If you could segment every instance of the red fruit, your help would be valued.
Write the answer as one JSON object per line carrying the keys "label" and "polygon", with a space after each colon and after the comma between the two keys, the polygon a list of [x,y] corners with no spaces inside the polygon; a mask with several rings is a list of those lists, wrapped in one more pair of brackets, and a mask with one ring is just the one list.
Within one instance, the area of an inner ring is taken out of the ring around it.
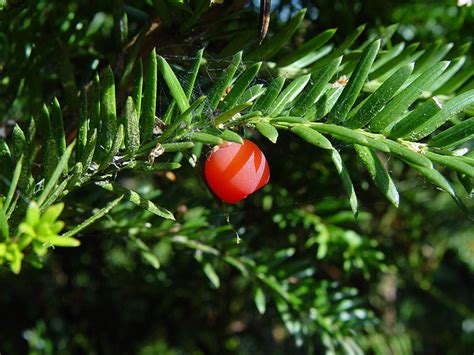
{"label": "red fruit", "polygon": [[217,150],[213,151],[209,156],[205,164],[205,174],[206,180],[211,189],[219,198],[228,203],[236,203],[262,187],[268,183],[270,174],[268,164],[264,155],[260,149],[252,142],[248,140],[244,140],[244,144],[232,143],[227,142],[219,146]]}

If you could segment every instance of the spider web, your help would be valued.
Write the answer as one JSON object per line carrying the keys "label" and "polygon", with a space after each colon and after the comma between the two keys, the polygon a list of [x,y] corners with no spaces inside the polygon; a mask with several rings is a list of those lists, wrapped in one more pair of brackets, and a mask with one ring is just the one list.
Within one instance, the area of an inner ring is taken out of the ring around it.
{"label": "spider web", "polygon": [[[227,68],[232,61],[233,55],[220,57],[204,52],[202,62],[191,94],[190,103],[202,96],[206,96],[211,86]],[[192,66],[195,59],[195,54],[201,47],[188,45],[185,49],[187,53],[193,53],[190,55],[170,55],[159,53],[172,49],[172,46],[157,48],[159,54],[169,62],[177,78],[184,90],[188,87],[188,83],[189,77],[192,71]],[[231,219],[243,216],[251,210],[248,208],[234,208],[222,204],[210,198],[210,203],[206,206],[210,213],[209,217],[222,217],[227,224],[231,227],[236,236],[237,242],[241,241],[239,236],[245,233],[245,227],[240,225],[234,225]],[[158,111],[158,116],[163,116],[172,101],[167,86],[162,80],[159,84],[157,101]],[[275,75],[263,64],[259,73],[248,86],[249,88],[257,84],[262,84],[267,87]],[[212,110],[208,103],[201,114],[208,118],[205,122],[203,129],[213,127],[213,118],[220,112]],[[208,188],[200,172],[196,169],[197,174],[196,178],[200,179],[200,190],[207,194]],[[234,81],[243,72],[250,63],[245,61],[240,64],[238,69],[234,76]],[[245,137],[249,135],[245,128],[242,126],[240,134]],[[187,200],[191,206],[198,203],[197,198]],[[203,157],[197,159],[203,161]],[[180,48],[184,48],[181,44]]]}
{"label": "spider web", "polygon": [[[202,96],[207,95],[211,86],[215,82],[228,66],[232,62],[233,56],[228,56],[220,57],[204,52],[201,66],[192,91],[190,103]],[[170,46],[158,48],[158,53],[168,61],[183,89],[186,90],[193,63],[195,59],[194,55],[200,48],[199,46],[190,46],[185,47],[187,53],[193,53],[190,55],[169,55],[161,53],[170,50],[174,46]],[[222,216],[230,225],[238,237],[239,234],[236,229],[240,232],[244,231],[243,227],[234,227],[230,219],[231,216],[236,217],[244,215],[251,210],[248,208],[228,208],[216,203],[210,203],[207,207],[213,216]],[[258,74],[247,87],[249,88],[257,84],[263,84],[266,88],[277,75],[266,65],[262,65]],[[158,116],[163,115],[172,101],[167,87],[165,83],[160,81],[158,91]],[[204,128],[208,128],[213,126],[213,117],[219,112],[214,112],[209,105],[204,108],[202,113],[207,119],[208,124]],[[247,62],[244,60],[239,66],[238,70],[234,76],[234,81],[251,64],[255,62]],[[281,151],[282,156],[288,154],[287,148],[278,143],[274,148]],[[201,176],[197,176],[201,181],[200,185],[203,191],[209,189]],[[242,136],[251,136],[243,126],[241,133]],[[336,143],[336,147],[340,149],[351,145]],[[302,204],[298,202],[293,202],[290,207],[297,207]],[[189,201],[191,204],[197,201]],[[313,202],[317,200],[315,196]]]}

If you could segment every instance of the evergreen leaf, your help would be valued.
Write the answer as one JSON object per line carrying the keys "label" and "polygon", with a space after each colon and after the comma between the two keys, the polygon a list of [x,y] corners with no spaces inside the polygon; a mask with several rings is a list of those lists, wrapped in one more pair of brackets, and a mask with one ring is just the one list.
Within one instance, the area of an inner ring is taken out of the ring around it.
{"label": "evergreen leaf", "polygon": [[441,87],[435,90],[434,94],[439,95],[437,94],[449,95],[454,93],[465,85],[474,75],[474,64],[471,63],[460,70],[454,75]]}
{"label": "evergreen leaf", "polygon": [[329,114],[329,121],[336,122],[342,122],[346,120],[347,115],[355,102],[367,78],[371,67],[380,48],[380,40],[376,40],[365,49],[356,67],[351,75],[348,83]]}
{"label": "evergreen leaf", "polygon": [[129,169],[144,172],[150,173],[154,173],[164,171],[169,171],[181,168],[181,164],[173,162],[169,163],[150,163],[142,161],[135,161],[126,165],[125,169]]}
{"label": "evergreen leaf", "polygon": [[188,78],[187,85],[185,91],[186,97],[188,101],[191,99],[192,93],[194,89],[195,84],[203,59],[204,48],[201,48],[196,54],[196,56],[190,73]]}
{"label": "evergreen leaf", "polygon": [[401,67],[412,62],[417,58],[412,57],[420,45],[419,43],[413,43],[404,49],[401,53],[378,68],[373,70],[369,75],[369,80],[374,80],[376,79],[383,82],[384,80],[390,76]]}
{"label": "evergreen leaf", "polygon": [[236,104],[240,104],[248,102],[252,102],[254,101],[263,95],[266,91],[266,89],[263,84],[257,84],[252,86],[242,94]]}
{"label": "evergreen leaf", "polygon": [[215,270],[210,263],[205,263],[203,269],[203,270],[205,274],[209,280],[212,286],[212,287],[216,289],[220,287],[220,280]]}
{"label": "evergreen leaf", "polygon": [[470,177],[474,177],[474,167],[460,160],[453,156],[449,156],[438,154],[433,152],[427,151],[425,154],[427,158],[434,162],[442,165],[459,172],[466,175]]}
{"label": "evergreen leaf", "polygon": [[176,76],[171,68],[167,62],[162,56],[158,56],[157,60],[157,64],[160,72],[164,79],[170,91],[171,95],[175,101],[181,113],[185,112],[189,107],[189,103],[187,97]]}
{"label": "evergreen leaf", "polygon": [[412,140],[419,140],[427,136],[433,132],[442,125],[448,120],[456,115],[469,106],[474,104],[474,90],[469,90],[451,99],[445,103],[440,111],[417,128],[408,135],[408,138]]}
{"label": "evergreen leaf", "polygon": [[413,168],[420,172],[426,179],[443,190],[447,192],[453,197],[457,196],[456,195],[455,191],[452,186],[446,178],[439,172],[436,169],[424,167],[414,164],[410,164]]}
{"label": "evergreen leaf", "polygon": [[358,107],[353,110],[345,124],[351,128],[359,128],[363,127],[367,124],[382,110],[389,100],[393,98],[393,97],[412,73],[414,65],[411,63],[401,67],[394,73],[373,93]]}
{"label": "evergreen leaf", "polygon": [[279,134],[278,133],[277,129],[272,125],[268,123],[262,122],[256,124],[256,129],[265,137],[269,139],[272,143],[276,143]]}
{"label": "evergreen leaf", "polygon": [[134,102],[132,97],[128,97],[125,104],[125,145],[126,151],[133,154],[139,150],[140,146],[140,134],[139,119],[137,111],[135,107]]}
{"label": "evergreen leaf", "polygon": [[93,78],[91,99],[89,111],[90,112],[89,135],[96,130],[98,135],[101,128],[101,117],[100,110],[101,112],[100,99],[101,97],[100,78],[98,74]]}
{"label": "evergreen leaf", "polygon": [[415,143],[413,148],[409,148],[397,142],[390,140],[385,140],[384,143],[390,148],[390,153],[409,163],[413,165],[418,165],[427,168],[432,169],[433,165],[431,161],[423,155],[416,151],[417,148]]}
{"label": "evergreen leaf", "polygon": [[120,124],[117,130],[114,138],[113,143],[109,150],[106,154],[104,158],[101,162],[100,167],[102,169],[106,168],[110,164],[112,163],[114,159],[118,154],[123,143],[124,139],[124,128],[123,124]]}
{"label": "evergreen leaf", "polygon": [[232,119],[235,115],[243,111],[249,107],[252,106],[252,103],[243,103],[231,108],[227,111],[220,114],[216,117],[214,119],[214,125],[217,126],[224,124],[228,121]]}
{"label": "evergreen leaf", "polygon": [[321,148],[330,150],[334,149],[330,141],[320,133],[313,129],[302,126],[296,126],[292,128],[291,127],[291,131],[309,143],[313,145],[317,146]]}
{"label": "evergreen leaf", "polygon": [[149,141],[152,136],[155,123],[157,88],[157,61],[155,48],[153,49],[148,56],[146,63],[146,72],[144,80],[144,91],[141,108],[140,117],[140,141],[143,143]]}
{"label": "evergreen leaf", "polygon": [[388,200],[398,207],[399,203],[399,195],[396,187],[392,179],[383,164],[377,156],[374,151],[369,148],[359,145],[355,145],[355,149],[361,160],[367,169],[372,179],[381,192],[386,196]]}
{"label": "evergreen leaf", "polygon": [[156,205],[152,202],[147,199],[136,192],[132,190],[127,189],[117,184],[104,181],[99,181],[95,183],[102,188],[124,197],[128,201],[144,209],[153,214],[166,219],[175,220],[173,214],[169,211],[163,208]]}
{"label": "evergreen leaf", "polygon": [[449,65],[449,62],[440,62],[435,65],[423,73],[407,87],[396,96],[386,105],[384,109],[375,116],[370,123],[370,128],[372,131],[379,132],[385,129],[387,126],[396,124],[403,112],[407,110],[411,104],[415,102],[423,92],[429,90],[430,88]]}
{"label": "evergreen leaf", "polygon": [[212,128],[208,128],[203,131],[204,133],[208,133],[219,137],[220,138],[224,141],[233,142],[241,144],[243,144],[243,140],[241,136],[238,134],[228,129],[222,130],[216,129],[218,128],[210,127]]}
{"label": "evergreen leaf", "polygon": [[230,107],[234,106],[247,88],[254,79],[260,69],[262,63],[259,62],[252,65],[245,70],[238,78],[232,86],[230,92],[226,95],[224,99],[218,107],[222,110],[226,110]]}
{"label": "evergreen leaf", "polygon": [[219,145],[223,143],[223,140],[219,137],[212,135],[208,133],[195,132],[188,135],[188,137],[191,141],[201,143],[213,145]]}
{"label": "evergreen leaf", "polygon": [[37,203],[41,207],[51,192],[57,185],[59,179],[64,171],[65,167],[68,163],[73,147],[74,149],[75,141],[69,145],[64,153],[60,159],[56,167],[51,176],[47,181],[46,185],[44,189],[38,198]]}
{"label": "evergreen leaf", "polygon": [[417,60],[414,72],[415,75],[423,72],[437,63],[442,60],[451,49],[454,45],[451,43],[443,43],[439,40],[431,44]]}
{"label": "evergreen leaf", "polygon": [[94,211],[91,217],[85,220],[81,223],[70,230],[66,232],[61,236],[64,238],[69,238],[75,235],[94,223],[101,218],[110,212],[114,207],[118,205],[120,201],[125,197],[123,195],[107,204],[104,208]]}
{"label": "evergreen leaf", "polygon": [[167,127],[160,138],[160,141],[165,141],[172,136],[175,131],[179,129],[181,126],[190,124],[192,120],[192,113],[199,108],[202,103],[206,98],[206,96],[202,96],[192,103],[188,109],[184,112],[173,122]]}
{"label": "evergreen leaf", "polygon": [[101,122],[99,134],[100,140],[100,144],[99,146],[104,155],[109,152],[113,144],[117,130],[116,104],[115,97],[115,88],[114,75],[111,68],[107,67],[102,81],[100,109],[100,118]]}
{"label": "evergreen leaf", "polygon": [[341,62],[342,57],[338,57],[333,60],[323,67],[314,71],[311,75],[311,81],[308,88],[302,92],[302,93],[297,99],[291,109],[290,114],[294,116],[304,115],[308,110],[321,96],[328,87],[328,83],[335,74]]}
{"label": "evergreen leaf", "polygon": [[242,56],[242,52],[238,52],[233,56],[230,64],[217,80],[215,82],[209,92],[208,98],[210,105],[211,110],[214,111],[217,107],[225,92],[228,87],[230,86],[236,72],[241,62]]}
{"label": "evergreen leaf", "polygon": [[[58,155],[62,156],[66,149],[66,141],[62,113],[60,105],[58,100],[55,97],[53,100],[51,116],[51,123],[52,135],[57,145],[57,149]],[[68,170],[65,170],[66,175]]]}
{"label": "evergreen leaf", "polygon": [[10,185],[7,193],[5,202],[3,204],[3,210],[6,215],[8,220],[8,212],[11,208],[14,195],[17,188],[20,177],[21,172],[24,159],[22,155],[17,161]]}
{"label": "evergreen leaf", "polygon": [[272,107],[269,111],[269,115],[274,116],[278,116],[284,109],[284,108],[296,98],[306,86],[310,78],[310,73],[299,77],[292,81],[278,96],[272,103]]}
{"label": "evergreen leaf", "polygon": [[96,148],[98,137],[98,133],[96,129],[92,131],[88,138],[88,141],[83,153],[81,157],[81,163],[85,172],[87,172],[90,167],[92,162],[94,158]]}
{"label": "evergreen leaf", "polygon": [[256,287],[255,290],[254,301],[258,311],[259,311],[259,313],[263,315],[266,311],[266,300],[265,295],[260,287]]}
{"label": "evergreen leaf", "polygon": [[194,147],[194,143],[192,142],[177,142],[175,143],[168,143],[162,144],[162,146],[165,152],[181,152],[181,151],[190,149]]}
{"label": "evergreen leaf", "polygon": [[87,91],[83,90],[80,95],[80,102],[79,123],[76,150],[76,160],[79,160],[83,153],[87,144],[88,135],[89,131],[88,108]]}
{"label": "evergreen leaf", "polygon": [[358,203],[357,198],[352,181],[346,166],[345,166],[339,153],[336,149],[331,149],[331,157],[334,164],[341,179],[344,188],[349,198],[350,207],[356,219],[358,215]]}
{"label": "evergreen leaf", "polygon": [[470,139],[474,138],[474,117],[465,120],[442,132],[433,137],[428,143],[430,147],[443,148],[447,148],[459,145]]}
{"label": "evergreen leaf", "polygon": [[135,109],[138,117],[140,117],[141,113],[141,107],[143,91],[143,79],[144,81],[143,72],[143,63],[141,59],[138,59],[135,65],[134,72],[133,93],[132,95]]}
{"label": "evergreen leaf", "polygon": [[398,138],[407,136],[418,127],[428,120],[442,109],[441,105],[437,98],[433,97],[422,104],[398,121],[395,125],[391,125],[386,128],[383,132],[383,134],[391,137],[392,138]]}
{"label": "evergreen leaf", "polygon": [[280,76],[272,80],[271,84],[267,88],[264,94],[258,99],[253,108],[258,111],[262,111],[263,113],[267,113],[270,108],[272,107],[273,103],[278,96],[284,84],[286,79]]}
{"label": "evergreen leaf", "polygon": [[453,60],[450,65],[446,70],[439,78],[435,84],[431,87],[430,91],[436,93],[441,88],[457,73],[461,70],[466,62],[466,56],[462,56]]}
{"label": "evergreen leaf", "polygon": [[342,93],[345,87],[341,86],[335,86],[331,85],[328,89],[318,100],[313,108],[307,111],[305,117],[313,121],[325,117],[332,109]]}

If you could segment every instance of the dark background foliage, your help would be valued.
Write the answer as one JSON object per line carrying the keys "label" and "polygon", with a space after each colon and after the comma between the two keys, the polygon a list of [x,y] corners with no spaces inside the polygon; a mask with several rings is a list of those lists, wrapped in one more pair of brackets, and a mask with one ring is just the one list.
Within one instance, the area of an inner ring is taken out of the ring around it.
{"label": "dark background foliage", "polygon": [[[232,223],[241,235],[242,243],[236,246],[234,233],[194,168],[180,169],[175,175],[133,176],[123,178],[130,186],[135,186],[178,213],[179,234],[191,233],[216,248],[254,257],[265,271],[269,269],[282,279],[294,278],[291,268],[300,262],[313,272],[307,291],[321,294],[321,315],[335,324],[343,323],[340,309],[323,308],[338,304],[328,290],[335,281],[339,287],[358,289],[354,303],[373,315],[365,322],[340,326],[362,331],[358,338],[366,352],[469,354],[474,347],[473,242],[474,228],[446,193],[442,195],[404,165],[393,162],[391,168],[401,194],[400,208],[395,210],[369,182],[369,175],[346,158],[363,207],[358,224],[353,219],[327,156],[286,134],[276,146],[260,139],[259,144],[271,165],[271,185],[229,211]],[[40,270],[27,265],[19,277],[0,269],[0,350],[1,354],[104,353],[176,354],[227,353],[251,354],[322,353],[324,341],[316,337],[299,347],[285,329],[275,306],[268,301],[266,314],[260,316],[255,307],[253,290],[258,278],[246,278],[220,259],[211,259],[220,279],[220,287],[214,290],[202,269],[202,254],[179,244],[172,226],[126,203],[81,236],[82,247],[69,250],[59,249],[50,255]],[[139,30],[156,20],[157,6],[147,1],[138,2],[86,1],[77,0],[68,2],[14,1],[0,12],[0,122],[24,120],[38,112],[42,103],[57,95],[65,104],[65,121],[73,131],[78,107],[76,91],[89,83],[94,73],[111,62],[116,72],[124,71],[123,49]],[[473,8],[457,7],[455,1],[273,1],[272,27],[303,7],[308,8],[307,35],[337,26],[339,41],[364,22],[371,33],[381,26],[400,23],[395,39],[425,42],[442,38],[459,45],[472,41],[474,23]],[[226,1],[209,12],[191,33],[179,16],[171,13],[158,33],[150,39],[149,47],[156,46],[159,53],[176,60],[176,65],[186,67],[188,57],[204,45],[217,68],[226,41],[219,29],[246,28],[256,32],[258,16],[254,3]],[[90,190],[68,197],[64,220],[75,221],[90,206],[103,206],[104,192]],[[314,226],[334,228],[325,258],[316,258],[322,240],[307,245],[315,237]],[[145,260],[132,231],[145,223],[139,233],[161,262],[158,271]],[[120,14],[113,10],[126,6],[129,30],[126,38],[119,38]],[[245,11],[236,21],[230,17],[224,25],[215,21],[236,11]],[[275,251],[288,251],[281,265]],[[342,156],[348,154],[345,145],[339,145]],[[258,133],[247,131],[258,141]]]}

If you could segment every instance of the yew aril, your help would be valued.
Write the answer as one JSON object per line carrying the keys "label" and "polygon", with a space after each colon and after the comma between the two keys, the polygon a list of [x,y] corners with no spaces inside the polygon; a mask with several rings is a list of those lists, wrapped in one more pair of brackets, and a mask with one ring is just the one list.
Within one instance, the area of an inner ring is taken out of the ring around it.
{"label": "yew aril", "polygon": [[234,204],[242,200],[268,183],[270,175],[268,163],[262,151],[252,142],[245,139],[243,144],[226,142],[213,150],[207,159],[205,165],[205,177],[208,184],[211,189],[219,198],[228,203]]}

